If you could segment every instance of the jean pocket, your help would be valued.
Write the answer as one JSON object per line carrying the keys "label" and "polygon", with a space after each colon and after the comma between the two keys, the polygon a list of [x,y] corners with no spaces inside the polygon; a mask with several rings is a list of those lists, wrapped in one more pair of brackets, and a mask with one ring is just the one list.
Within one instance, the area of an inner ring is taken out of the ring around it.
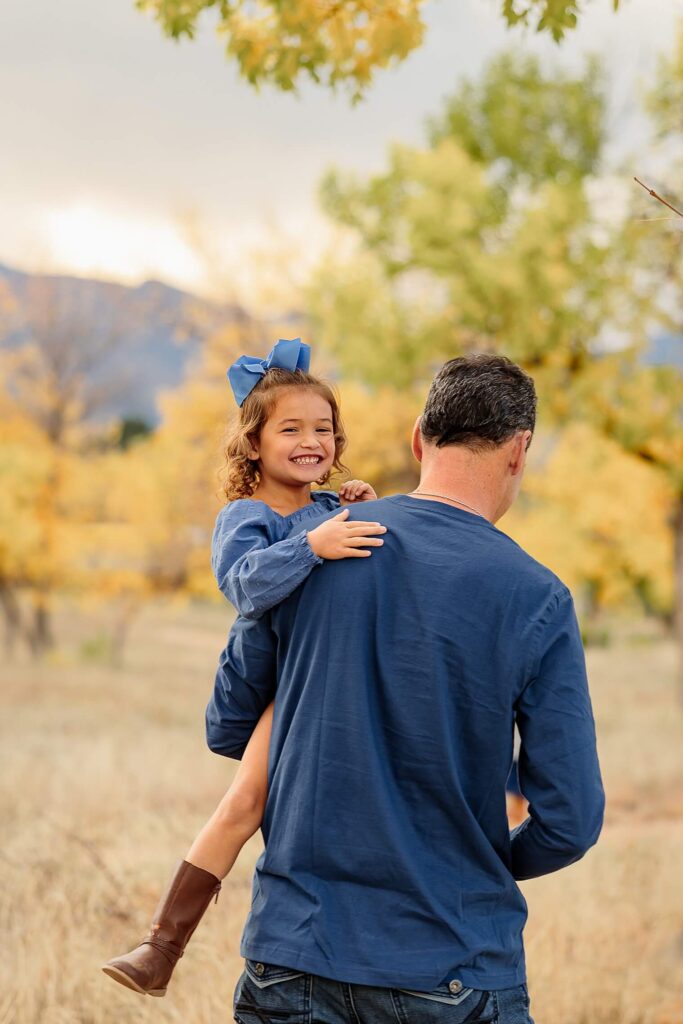
{"label": "jean pocket", "polygon": [[393,990],[393,996],[398,1012],[399,1019],[407,1024],[461,1024],[493,1024],[496,1016],[494,1000],[491,992],[466,988],[456,993],[452,992],[447,984],[442,984],[429,991],[407,990],[403,989]]}
{"label": "jean pocket", "polygon": [[311,986],[309,974],[292,968],[257,961],[245,960],[245,969],[236,988],[233,1006],[235,1020],[240,1024],[261,1024],[265,1021],[274,1024],[306,1024],[310,1016]]}
{"label": "jean pocket", "polygon": [[270,986],[303,977],[305,972],[290,968],[245,959],[245,968],[250,980],[258,989],[264,989]]}
{"label": "jean pocket", "polygon": [[399,992],[419,998],[447,1004],[453,1006],[458,1005],[470,997],[474,990],[470,988],[463,988],[459,993],[453,994],[447,984],[443,984],[428,992],[423,991],[400,989]]}

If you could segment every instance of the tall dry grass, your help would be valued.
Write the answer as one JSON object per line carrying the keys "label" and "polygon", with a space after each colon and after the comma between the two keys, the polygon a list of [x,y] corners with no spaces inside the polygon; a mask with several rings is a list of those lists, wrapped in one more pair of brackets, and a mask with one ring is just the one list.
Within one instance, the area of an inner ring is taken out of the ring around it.
{"label": "tall dry grass", "polygon": [[[103,625],[66,607],[61,614],[62,655],[41,668],[24,662],[0,668],[2,738],[0,884],[0,1024],[206,1024],[229,1020],[232,989],[241,969],[239,936],[249,903],[252,864],[261,846],[256,837],[244,851],[192,942],[164,1000],[140,997],[112,983],[99,970],[100,963],[144,934],[162,884],[232,777],[234,765],[207,752],[203,738],[203,708],[211,687],[213,667],[230,621],[228,609],[197,607],[186,609],[148,609],[133,631],[126,668],[119,672],[81,654],[98,646],[88,641]],[[580,863],[556,875],[523,884],[531,913],[526,938],[532,1008],[537,1024],[683,1024],[683,842],[681,716],[675,695],[673,645],[653,636],[636,637],[629,626],[614,647],[588,654],[608,802],[608,820],[599,845]]]}

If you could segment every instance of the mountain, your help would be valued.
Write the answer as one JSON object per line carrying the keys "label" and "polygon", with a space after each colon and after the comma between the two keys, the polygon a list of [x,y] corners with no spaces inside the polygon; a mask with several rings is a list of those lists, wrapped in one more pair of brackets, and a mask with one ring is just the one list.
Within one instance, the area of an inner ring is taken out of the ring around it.
{"label": "mountain", "polygon": [[683,335],[676,335],[672,333],[665,333],[653,337],[644,356],[644,362],[650,365],[667,365],[676,367],[683,370]]}
{"label": "mountain", "polygon": [[[200,353],[204,337],[221,325],[250,317],[242,307],[216,304],[153,279],[134,287],[106,281],[63,275],[32,274],[0,265],[0,348],[18,347],[40,332],[53,345],[79,350],[90,381],[112,393],[107,402],[100,405],[96,419],[139,418],[154,426],[159,420],[157,400],[159,393],[179,385]],[[641,358],[645,364],[672,365],[683,369],[683,337],[670,334],[654,335]],[[277,318],[278,326],[291,322],[291,337],[301,329],[301,314],[294,310]],[[272,335],[263,321],[266,338]]]}
{"label": "mountain", "polygon": [[90,381],[106,384],[116,381],[119,386],[111,389],[111,400],[100,411],[100,418],[117,417],[140,418],[154,425],[160,419],[156,400],[159,393],[180,384],[200,352],[203,338],[219,325],[246,316],[240,307],[218,305],[153,279],[136,287],[105,281],[65,275],[33,274],[0,265],[0,339],[0,347],[13,348],[26,343],[31,337],[47,339],[57,358],[68,349],[71,357],[76,353]]}

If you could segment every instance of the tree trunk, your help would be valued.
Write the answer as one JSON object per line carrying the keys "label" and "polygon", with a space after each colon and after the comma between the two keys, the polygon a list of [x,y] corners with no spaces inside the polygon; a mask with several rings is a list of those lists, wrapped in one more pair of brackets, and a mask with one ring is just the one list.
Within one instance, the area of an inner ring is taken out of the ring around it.
{"label": "tree trunk", "polygon": [[16,647],[16,643],[22,633],[22,622],[20,606],[15,593],[6,583],[1,583],[0,588],[0,599],[4,620],[4,654],[9,661],[13,658]]}
{"label": "tree trunk", "polygon": [[42,658],[54,645],[54,637],[52,633],[50,611],[46,601],[40,598],[34,605],[32,622],[28,637],[31,653],[36,658]]}
{"label": "tree trunk", "polygon": [[681,702],[683,705],[683,493],[678,497],[673,516],[674,544],[674,635],[676,640],[678,652],[678,683]]}
{"label": "tree trunk", "polygon": [[140,607],[139,602],[133,598],[129,600],[124,599],[119,614],[115,619],[111,637],[111,662],[113,667],[119,669],[123,668],[125,646],[128,638],[130,627]]}

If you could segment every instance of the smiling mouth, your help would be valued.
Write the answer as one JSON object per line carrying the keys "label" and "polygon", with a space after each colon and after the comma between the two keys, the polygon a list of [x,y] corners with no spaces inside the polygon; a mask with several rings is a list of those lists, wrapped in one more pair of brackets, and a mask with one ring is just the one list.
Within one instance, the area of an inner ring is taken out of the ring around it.
{"label": "smiling mouth", "polygon": [[292,461],[299,465],[318,465],[322,460],[322,456],[301,456],[297,457],[293,457],[290,461]]}

